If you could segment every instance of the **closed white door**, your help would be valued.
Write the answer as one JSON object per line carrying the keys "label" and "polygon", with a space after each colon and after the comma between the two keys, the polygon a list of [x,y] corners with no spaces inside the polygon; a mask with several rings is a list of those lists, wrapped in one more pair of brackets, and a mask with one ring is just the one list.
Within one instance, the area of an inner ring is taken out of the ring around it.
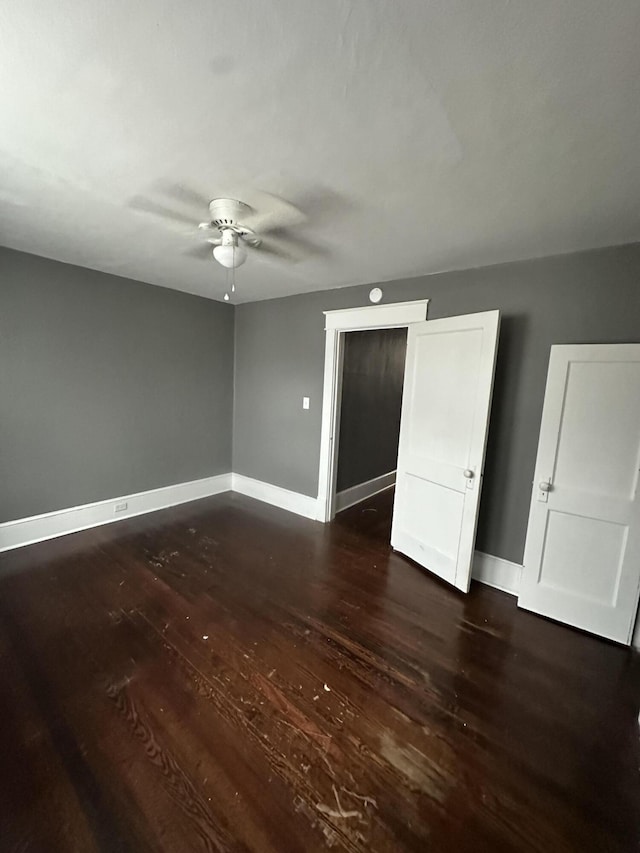
{"label": "closed white door", "polygon": [[406,361],[391,542],[393,547],[440,577],[466,592],[469,588],[492,391],[500,312],[491,311],[410,325],[408,332]]}
{"label": "closed white door", "polygon": [[543,412],[525,552],[519,606],[610,639],[630,644],[640,585],[640,497],[637,490],[640,464],[640,345],[552,346]]}

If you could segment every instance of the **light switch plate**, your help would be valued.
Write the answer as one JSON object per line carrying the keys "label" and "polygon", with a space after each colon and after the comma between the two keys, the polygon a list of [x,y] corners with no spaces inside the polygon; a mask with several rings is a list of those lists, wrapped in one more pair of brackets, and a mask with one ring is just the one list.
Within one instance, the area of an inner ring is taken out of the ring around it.
{"label": "light switch plate", "polygon": [[309,410],[310,406],[310,398],[305,396],[304,398],[303,396],[303,409],[305,410]]}

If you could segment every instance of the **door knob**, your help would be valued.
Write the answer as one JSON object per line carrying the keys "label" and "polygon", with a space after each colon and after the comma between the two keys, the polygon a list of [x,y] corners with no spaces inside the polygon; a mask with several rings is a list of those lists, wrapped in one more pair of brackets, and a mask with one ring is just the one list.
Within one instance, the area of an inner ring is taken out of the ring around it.
{"label": "door knob", "polygon": [[539,487],[540,491],[545,492],[550,492],[552,488],[551,482],[543,481],[539,483]]}
{"label": "door knob", "polygon": [[467,479],[473,479],[474,475],[474,471],[471,469],[465,469],[464,472],[464,477]]}

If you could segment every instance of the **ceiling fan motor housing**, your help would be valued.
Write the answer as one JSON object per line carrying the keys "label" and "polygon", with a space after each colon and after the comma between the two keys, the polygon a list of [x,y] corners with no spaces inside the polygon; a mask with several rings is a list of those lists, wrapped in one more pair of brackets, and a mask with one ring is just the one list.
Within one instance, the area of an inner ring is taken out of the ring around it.
{"label": "ceiling fan motor housing", "polygon": [[212,225],[218,227],[221,231],[225,228],[233,228],[239,226],[243,217],[248,216],[252,211],[250,206],[242,202],[233,199],[219,198],[211,201],[209,205],[210,216]]}
{"label": "ceiling fan motor housing", "polygon": [[[218,198],[211,201],[209,205],[210,217],[210,222],[202,223],[199,227],[205,230],[218,229],[222,238],[222,245],[233,245],[232,234],[236,235],[252,248],[258,248],[261,244],[261,238],[256,235],[252,228],[242,224],[242,218],[248,216],[254,212],[250,206],[238,200],[223,198]],[[210,239],[210,243],[219,244],[217,240]]]}

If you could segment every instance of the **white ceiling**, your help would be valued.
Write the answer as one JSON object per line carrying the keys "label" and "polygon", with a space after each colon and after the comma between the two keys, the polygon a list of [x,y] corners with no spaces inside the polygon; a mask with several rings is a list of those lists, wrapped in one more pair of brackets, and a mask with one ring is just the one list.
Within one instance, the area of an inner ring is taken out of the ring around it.
{"label": "white ceiling", "polygon": [[[640,5],[637,0],[427,0],[396,2],[389,0],[188,0],[3,0],[0,15],[0,243],[48,257],[219,299],[224,291],[224,270],[212,260],[198,260],[183,253],[203,239],[198,231],[132,209],[134,195],[186,211],[166,189],[179,185],[208,196],[240,195],[250,202],[252,188],[277,194],[308,208],[309,222],[298,232],[328,251],[296,265],[251,257],[236,275],[240,301],[494,263],[640,240]],[[207,212],[191,208],[195,224]]]}

